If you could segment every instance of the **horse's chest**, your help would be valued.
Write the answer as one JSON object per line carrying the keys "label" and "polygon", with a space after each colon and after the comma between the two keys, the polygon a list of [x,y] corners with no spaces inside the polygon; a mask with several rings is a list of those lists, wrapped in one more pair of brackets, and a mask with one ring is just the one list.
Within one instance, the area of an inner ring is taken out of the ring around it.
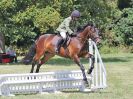
{"label": "horse's chest", "polygon": [[71,51],[78,54],[80,51],[82,47],[80,44],[76,44],[69,49],[73,50]]}
{"label": "horse's chest", "polygon": [[76,47],[77,49],[81,49],[82,46],[80,44],[76,44],[77,46]]}

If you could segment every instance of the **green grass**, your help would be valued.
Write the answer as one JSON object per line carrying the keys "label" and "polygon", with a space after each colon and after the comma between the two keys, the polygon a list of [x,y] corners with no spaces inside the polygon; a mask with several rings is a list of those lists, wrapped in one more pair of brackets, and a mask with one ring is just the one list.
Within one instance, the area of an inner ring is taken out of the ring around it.
{"label": "green grass", "polygon": [[[89,93],[85,93],[73,91],[69,91],[61,93],[62,94],[40,94],[22,95],[17,95],[14,97],[0,97],[0,99],[132,99],[133,95],[133,54],[127,53],[123,53],[125,54],[106,54],[102,55],[103,60],[106,67],[107,73],[107,81],[108,87],[99,91],[92,93],[94,92]],[[54,57],[56,58],[51,59],[48,63],[42,66],[40,72],[50,71],[61,70],[76,70],[80,68],[71,61],[71,60],[58,57]],[[12,73],[27,73],[29,72],[31,67],[30,65],[14,64],[1,64],[0,67],[0,74]],[[83,62],[86,68],[88,67],[88,61],[84,60],[82,60],[82,64]]]}

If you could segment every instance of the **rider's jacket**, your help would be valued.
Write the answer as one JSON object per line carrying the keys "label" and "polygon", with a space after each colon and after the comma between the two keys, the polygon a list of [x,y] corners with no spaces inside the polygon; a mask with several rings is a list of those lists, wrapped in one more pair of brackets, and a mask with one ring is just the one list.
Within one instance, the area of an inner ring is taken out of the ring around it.
{"label": "rider's jacket", "polygon": [[70,34],[74,33],[74,32],[76,29],[75,30],[77,22],[72,20],[71,16],[69,17],[64,19],[64,20],[59,26],[56,30],[60,32],[68,32]]}

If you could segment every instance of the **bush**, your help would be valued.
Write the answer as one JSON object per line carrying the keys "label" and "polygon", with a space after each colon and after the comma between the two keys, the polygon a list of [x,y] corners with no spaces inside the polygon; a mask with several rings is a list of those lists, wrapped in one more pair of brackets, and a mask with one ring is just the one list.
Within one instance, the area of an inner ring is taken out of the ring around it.
{"label": "bush", "polygon": [[100,48],[100,52],[103,54],[116,53],[120,52],[118,51],[120,50],[116,47],[115,47],[104,46]]}
{"label": "bush", "polygon": [[113,30],[111,31],[115,32],[116,38],[119,44],[124,45],[132,45],[133,43],[133,31],[132,33],[133,29],[132,27],[133,23],[133,8],[127,8],[123,10],[121,16],[121,18],[114,23]]}

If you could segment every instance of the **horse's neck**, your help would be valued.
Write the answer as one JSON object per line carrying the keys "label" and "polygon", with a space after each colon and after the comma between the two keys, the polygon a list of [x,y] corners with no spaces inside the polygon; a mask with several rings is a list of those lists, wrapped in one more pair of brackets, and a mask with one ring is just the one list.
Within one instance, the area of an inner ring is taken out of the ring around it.
{"label": "horse's neck", "polygon": [[77,38],[78,36],[82,42],[86,41],[86,40],[88,36],[88,31],[86,30],[83,31],[77,34]]}

